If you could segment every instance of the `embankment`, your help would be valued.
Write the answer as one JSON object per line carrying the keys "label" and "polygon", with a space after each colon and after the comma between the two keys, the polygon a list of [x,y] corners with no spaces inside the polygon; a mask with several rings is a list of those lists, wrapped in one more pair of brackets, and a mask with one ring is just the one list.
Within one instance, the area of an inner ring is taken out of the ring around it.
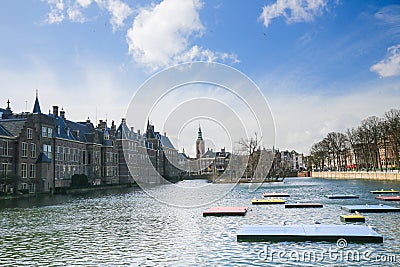
{"label": "embankment", "polygon": [[311,177],[316,178],[340,179],[355,179],[376,180],[381,180],[400,181],[400,173],[398,172],[375,172],[371,171],[367,172],[366,171],[358,172],[349,171],[351,172],[344,172],[330,171],[328,172],[312,172]]}

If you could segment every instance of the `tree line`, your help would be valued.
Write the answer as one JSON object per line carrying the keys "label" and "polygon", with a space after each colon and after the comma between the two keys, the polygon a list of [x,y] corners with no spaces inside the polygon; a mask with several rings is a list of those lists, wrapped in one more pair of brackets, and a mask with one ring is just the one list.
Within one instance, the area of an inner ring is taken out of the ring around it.
{"label": "tree line", "polygon": [[312,145],[310,152],[310,160],[314,169],[321,170],[337,170],[341,171],[350,170],[399,170],[400,165],[399,160],[400,136],[400,110],[396,109],[392,109],[384,113],[383,117],[372,116],[363,120],[360,126],[345,130],[345,133],[339,132],[331,132],[322,140]]}

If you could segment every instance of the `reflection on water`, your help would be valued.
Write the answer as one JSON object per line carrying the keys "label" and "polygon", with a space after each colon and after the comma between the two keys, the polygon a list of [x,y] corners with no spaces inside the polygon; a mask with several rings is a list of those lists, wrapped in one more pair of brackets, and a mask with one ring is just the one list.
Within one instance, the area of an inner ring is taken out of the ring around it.
{"label": "reflection on water", "polygon": [[[258,257],[267,245],[269,250],[280,251],[319,251],[335,248],[335,244],[320,242],[236,243],[236,231],[244,224],[278,224],[284,220],[291,224],[310,224],[314,218],[324,224],[341,224],[339,215],[347,213],[339,209],[342,204],[367,204],[379,203],[369,191],[382,188],[393,188],[400,189],[400,184],[387,182],[351,181],[295,178],[286,180],[286,183],[273,183],[264,185],[255,192],[249,192],[249,185],[239,185],[225,196],[211,205],[250,205],[252,197],[260,197],[264,191],[284,191],[291,194],[287,202],[306,201],[319,202],[325,204],[323,209],[293,209],[285,210],[282,205],[261,205],[253,206],[245,217],[202,217],[202,211],[208,207],[186,208],[178,208],[159,203],[138,188],[123,189],[69,196],[39,197],[0,202],[0,266],[86,265],[179,266],[206,266],[241,265],[272,266],[279,262],[282,266],[293,265],[304,266],[304,262],[287,259],[264,261]],[[394,255],[400,260],[400,215],[395,213],[366,214],[366,224],[373,225],[376,230],[385,237],[384,244],[349,244],[348,249],[356,250],[360,252],[371,251],[373,255]],[[347,266],[349,261],[325,258],[323,262],[307,261],[306,265],[324,266],[328,265]],[[158,190],[171,198],[184,198],[190,196],[175,196],[174,185],[162,185],[151,190]],[[328,200],[323,195],[333,193],[361,195],[359,199],[346,199]],[[398,266],[394,263],[362,261],[362,266]],[[224,185],[212,184],[212,192],[225,191]],[[200,186],[204,181],[185,181],[185,186]],[[400,207],[399,203],[388,204]]]}

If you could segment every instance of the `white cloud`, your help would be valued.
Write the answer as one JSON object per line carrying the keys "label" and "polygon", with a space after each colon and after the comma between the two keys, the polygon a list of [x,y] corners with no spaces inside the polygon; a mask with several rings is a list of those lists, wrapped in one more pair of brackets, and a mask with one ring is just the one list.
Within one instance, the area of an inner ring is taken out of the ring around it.
{"label": "white cloud", "polygon": [[46,21],[50,24],[57,24],[67,20],[74,22],[82,23],[87,21],[83,13],[83,11],[89,7],[92,3],[96,3],[99,8],[107,10],[111,17],[110,22],[112,26],[114,31],[123,26],[125,21],[132,13],[132,9],[126,3],[119,0],[81,0],[69,1],[65,2],[62,0],[46,0],[46,1],[50,7],[50,11],[47,15]]}
{"label": "white cloud", "polygon": [[400,22],[400,5],[390,5],[382,8],[375,14],[375,18],[379,19],[388,24],[398,25]]}
{"label": "white cloud", "polygon": [[64,19],[64,5],[63,0],[48,0],[47,3],[48,3],[50,7],[50,11],[47,15],[47,17],[46,21],[51,24],[56,24],[61,23]]}
{"label": "white cloud", "polygon": [[313,21],[314,17],[321,14],[326,7],[328,0],[277,0],[276,3],[269,5],[263,7],[263,11],[260,17],[263,21],[265,27],[268,27],[272,20],[281,16],[285,17],[287,23],[292,23],[306,21],[304,22]]}
{"label": "white cloud", "polygon": [[219,60],[236,62],[238,61],[235,55],[218,52],[214,52],[196,45],[192,46],[190,45],[193,38],[200,37],[206,31],[200,19],[199,14],[203,3],[199,0],[164,0],[159,4],[144,8],[139,12],[127,34],[127,40],[129,47],[129,52],[137,63],[150,69],[154,70],[184,61],[200,60],[213,61]]}
{"label": "white cloud", "polygon": [[103,7],[110,13],[111,17],[110,22],[112,26],[114,31],[123,26],[125,21],[132,13],[132,9],[125,3],[119,0],[110,0],[106,1],[96,0],[96,1],[99,5]]}
{"label": "white cloud", "polygon": [[200,47],[196,45],[195,45],[180,55],[176,57],[175,61],[178,62],[188,62],[197,60],[210,62],[214,62],[218,60],[221,60],[225,62],[228,61],[235,63],[238,63],[239,61],[236,54],[232,54],[221,52],[215,52],[208,49],[205,49]]}
{"label": "white cloud", "polygon": [[91,0],[77,0],[77,3],[81,6],[85,8],[89,6],[93,1]]}
{"label": "white cloud", "polygon": [[400,44],[398,45],[389,47],[388,49],[388,53],[387,57],[371,67],[370,70],[377,73],[378,74],[382,77],[385,77],[396,76],[400,75]]}

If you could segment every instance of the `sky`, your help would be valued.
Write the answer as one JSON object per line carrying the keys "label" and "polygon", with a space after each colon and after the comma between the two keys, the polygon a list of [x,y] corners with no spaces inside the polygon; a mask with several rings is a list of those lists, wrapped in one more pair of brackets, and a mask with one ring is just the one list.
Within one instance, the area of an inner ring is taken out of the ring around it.
{"label": "sky", "polygon": [[[332,131],[344,131],[348,128],[355,127],[368,116],[381,116],[391,108],[399,108],[400,98],[400,2],[386,0],[259,0],[249,1],[227,0],[173,0],[153,1],[131,0],[3,0],[0,12],[0,106],[5,108],[7,99],[11,100],[11,108],[16,112],[31,111],[37,88],[43,113],[58,105],[66,111],[67,118],[79,121],[105,119],[119,123],[126,114],[127,108],[140,86],[157,73],[177,64],[194,61],[218,62],[237,69],[256,84],[268,102],[275,126],[275,147],[283,150],[288,149],[308,154],[312,144],[320,140]],[[203,120],[203,136],[210,141],[209,146],[217,150],[226,145],[218,136],[224,135],[222,130]],[[198,122],[186,121],[185,140],[176,145],[180,150],[184,147],[188,154],[193,154]],[[164,131],[155,118],[150,118],[155,123],[157,131]],[[136,129],[142,126],[132,125]]]}

